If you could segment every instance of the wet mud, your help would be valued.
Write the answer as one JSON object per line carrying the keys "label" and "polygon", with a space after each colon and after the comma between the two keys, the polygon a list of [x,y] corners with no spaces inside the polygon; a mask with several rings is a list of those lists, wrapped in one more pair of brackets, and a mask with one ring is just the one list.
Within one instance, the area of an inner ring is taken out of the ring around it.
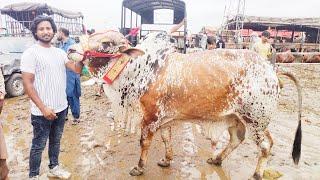
{"label": "wet mud", "polygon": [[[258,150],[255,144],[247,139],[223,162],[221,167],[214,166],[207,164],[206,160],[212,156],[210,142],[201,135],[201,129],[198,125],[189,123],[182,123],[172,128],[174,159],[169,168],[162,168],[157,165],[158,160],[164,157],[164,147],[159,132],[155,136],[148,155],[148,161],[144,175],[137,177],[132,177],[128,174],[132,167],[137,165],[140,156],[139,133],[126,136],[115,129],[110,109],[110,103],[106,97],[96,97],[93,86],[84,86],[81,101],[81,122],[75,126],[71,124],[72,117],[66,122],[61,147],[60,161],[64,167],[72,173],[72,180],[85,179],[202,179],[247,179],[253,174],[257,160]],[[283,175],[279,179],[320,179],[320,84],[320,65],[291,65],[281,65],[280,69],[292,72],[297,76],[303,88],[302,123],[303,134],[302,147],[302,153],[299,166],[295,166],[291,158],[291,153],[294,135],[297,125],[297,93],[293,83],[284,77],[280,77],[285,86],[281,92],[278,113],[269,126],[270,131],[274,141],[274,145],[266,165],[266,169],[277,171]],[[1,115],[9,154],[10,179],[28,179],[29,152],[32,138],[32,127],[30,121],[29,99],[25,96],[6,99],[5,106]],[[48,160],[47,149],[44,150],[41,167],[41,179],[46,179]],[[228,143],[228,134],[224,133],[219,142],[218,147],[220,151]]]}

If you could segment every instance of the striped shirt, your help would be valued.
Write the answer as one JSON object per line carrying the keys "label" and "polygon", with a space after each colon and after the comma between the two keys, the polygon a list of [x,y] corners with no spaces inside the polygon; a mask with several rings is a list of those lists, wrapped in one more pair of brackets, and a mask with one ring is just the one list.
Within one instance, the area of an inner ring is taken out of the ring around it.
{"label": "striped shirt", "polygon": [[[32,46],[23,53],[21,60],[21,71],[34,74],[34,87],[39,97],[43,101],[44,105],[54,110],[55,114],[56,113],[60,112],[67,108],[66,83],[66,69],[65,64],[69,61],[66,53],[62,50],[58,48],[52,47],[49,48],[43,47],[38,44],[35,44]],[[44,116],[40,110],[31,100],[31,114],[38,116]]]}

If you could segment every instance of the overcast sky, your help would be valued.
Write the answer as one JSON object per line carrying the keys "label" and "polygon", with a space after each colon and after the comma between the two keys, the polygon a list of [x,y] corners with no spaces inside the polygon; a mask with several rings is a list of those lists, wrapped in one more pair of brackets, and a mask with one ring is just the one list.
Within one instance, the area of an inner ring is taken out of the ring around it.
{"label": "overcast sky", "polygon": [[[122,0],[28,0],[0,0],[0,9],[6,5],[18,2],[44,2],[54,7],[72,11],[79,11],[83,13],[85,18],[84,22],[87,28],[93,28],[100,30],[111,28],[120,27],[121,21],[121,6]],[[320,17],[320,0],[245,0],[245,15],[276,17]],[[239,0],[184,0],[187,6],[188,28],[191,32],[199,32],[202,26],[210,26],[219,27],[223,21],[225,7],[229,7],[231,1],[231,11],[236,12],[236,5]]]}

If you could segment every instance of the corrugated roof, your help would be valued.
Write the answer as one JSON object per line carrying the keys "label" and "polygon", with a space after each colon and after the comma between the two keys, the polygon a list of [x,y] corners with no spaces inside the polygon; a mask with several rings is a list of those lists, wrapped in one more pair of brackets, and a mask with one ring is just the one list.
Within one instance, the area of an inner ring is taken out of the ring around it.
{"label": "corrugated roof", "polygon": [[83,18],[83,14],[80,12],[73,12],[65,10],[58,9],[54,7],[50,6],[45,3],[37,3],[27,2],[23,2],[21,3],[17,3],[5,6],[4,8],[0,9],[1,13],[3,14],[7,14],[9,15],[16,12],[31,11],[37,11],[45,13],[49,15],[54,14],[58,14],[64,17],[73,19],[76,18]]}
{"label": "corrugated roof", "polygon": [[[243,23],[244,21],[244,26],[250,26],[250,24],[258,24],[266,26],[276,27],[287,26],[297,26],[304,27],[315,28],[319,29],[320,27],[320,18],[296,18],[276,17],[269,17],[249,16],[244,16]],[[231,24],[236,22],[235,18],[228,20],[228,24]]]}
{"label": "corrugated roof", "polygon": [[147,10],[166,9],[170,9],[184,12],[185,8],[185,2],[184,2],[180,0],[124,0],[123,2],[123,6],[133,11],[138,14],[140,14],[145,11]]}
{"label": "corrugated roof", "polygon": [[245,18],[244,22],[253,23],[267,23],[277,25],[299,25],[313,27],[320,27],[320,18],[292,18],[274,17],[265,17],[249,16],[245,16]]}

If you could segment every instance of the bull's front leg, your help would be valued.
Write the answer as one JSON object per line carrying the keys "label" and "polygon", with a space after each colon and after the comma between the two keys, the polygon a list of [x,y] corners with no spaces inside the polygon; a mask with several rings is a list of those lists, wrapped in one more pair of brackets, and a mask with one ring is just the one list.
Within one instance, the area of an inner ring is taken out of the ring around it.
{"label": "bull's front leg", "polygon": [[159,166],[162,167],[168,167],[170,166],[170,162],[173,158],[172,144],[171,141],[171,128],[169,125],[168,127],[162,128],[161,131],[161,136],[165,146],[165,158],[161,159],[158,163]]}
{"label": "bull's front leg", "polygon": [[135,167],[130,171],[130,175],[133,176],[138,176],[143,174],[144,172],[144,166],[146,165],[148,152],[151,144],[154,133],[152,131],[151,133],[150,127],[146,126],[144,126],[141,131],[141,137],[140,141],[141,151],[140,159],[138,164],[139,165]]}

